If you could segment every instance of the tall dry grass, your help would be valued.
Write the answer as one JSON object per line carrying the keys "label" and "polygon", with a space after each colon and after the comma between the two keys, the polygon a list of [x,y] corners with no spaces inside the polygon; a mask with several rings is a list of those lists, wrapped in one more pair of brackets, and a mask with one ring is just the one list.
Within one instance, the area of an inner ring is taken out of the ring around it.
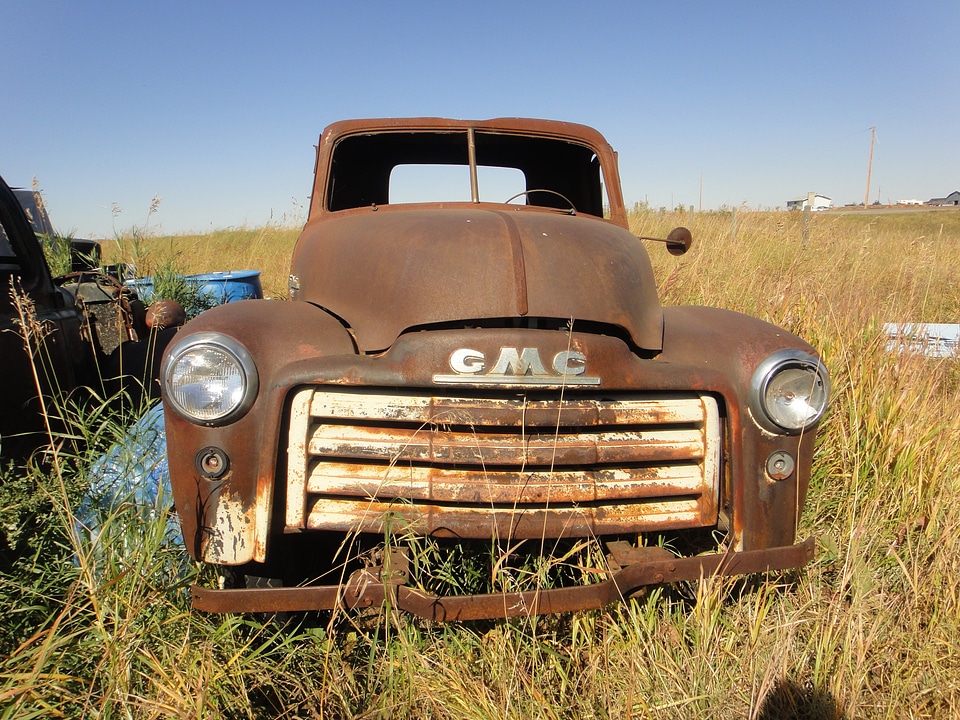
{"label": "tall dry grass", "polygon": [[[825,213],[813,216],[739,211],[690,214],[639,212],[630,218],[635,233],[662,236],[677,223],[690,226],[697,242],[689,254],[676,259],[655,245],[650,247],[664,302],[718,305],[763,317],[802,335],[819,348],[833,374],[833,407],[823,427],[801,533],[818,537],[817,559],[802,571],[750,578],[710,580],[654,590],[640,601],[599,611],[508,622],[436,627],[393,615],[335,627],[288,624],[276,619],[207,616],[190,611],[184,587],[196,571],[165,538],[165,516],[146,517],[135,505],[122,503],[105,514],[97,542],[65,533],[23,541],[38,516],[46,527],[71,527],[69,509],[96,452],[122,437],[122,430],[101,424],[91,431],[89,456],[63,461],[74,481],[60,484],[39,472],[4,477],[4,528],[21,550],[0,575],[0,600],[6,621],[0,637],[0,716],[194,717],[685,718],[706,715],[723,718],[940,718],[960,716],[960,425],[957,361],[888,352],[881,326],[886,321],[959,322],[960,212],[923,212],[895,215]],[[178,252],[186,270],[196,272],[244,267],[284,266],[264,287],[285,288],[285,266],[294,238],[266,230],[189,238],[150,238],[160,252]]]}
{"label": "tall dry grass", "polygon": [[115,238],[104,243],[103,254],[106,263],[129,263],[135,266],[139,276],[145,277],[172,266],[186,274],[193,274],[232,270],[256,270],[260,272],[265,297],[285,299],[288,295],[288,279],[291,253],[299,232],[299,228],[283,226],[266,226],[261,228],[248,228],[216,230],[206,234],[184,234],[169,236],[156,236],[135,231],[118,234]]}

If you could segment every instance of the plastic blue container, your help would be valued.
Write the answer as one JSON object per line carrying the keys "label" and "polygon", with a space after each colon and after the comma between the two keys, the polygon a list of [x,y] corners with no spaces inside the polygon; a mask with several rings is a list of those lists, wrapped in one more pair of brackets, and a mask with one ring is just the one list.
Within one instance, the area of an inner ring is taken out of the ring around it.
{"label": "plastic blue container", "polygon": [[226,271],[186,276],[189,280],[201,283],[201,291],[205,294],[214,298],[221,304],[246,299],[262,299],[263,295],[259,271],[250,270]]}
{"label": "plastic blue container", "polygon": [[[238,271],[224,271],[183,276],[186,280],[198,284],[202,293],[211,298],[217,305],[246,299],[257,299],[264,298],[260,278],[260,271],[250,270],[240,270]],[[124,284],[135,289],[141,299],[148,304],[154,301],[153,281],[151,277],[127,280]]]}

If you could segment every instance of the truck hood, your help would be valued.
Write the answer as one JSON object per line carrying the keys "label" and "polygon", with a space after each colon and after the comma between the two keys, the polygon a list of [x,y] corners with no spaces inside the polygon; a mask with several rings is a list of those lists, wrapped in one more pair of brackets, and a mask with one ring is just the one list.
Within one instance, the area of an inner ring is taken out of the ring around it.
{"label": "truck hood", "polygon": [[309,222],[296,245],[291,270],[295,296],[333,312],[352,329],[361,353],[388,349],[399,335],[410,328],[448,322],[530,317],[546,317],[603,323],[622,327],[640,349],[660,350],[662,342],[662,315],[648,255],[640,241],[625,229],[599,219],[562,214],[555,211],[524,208],[418,208],[394,206],[348,211]]}

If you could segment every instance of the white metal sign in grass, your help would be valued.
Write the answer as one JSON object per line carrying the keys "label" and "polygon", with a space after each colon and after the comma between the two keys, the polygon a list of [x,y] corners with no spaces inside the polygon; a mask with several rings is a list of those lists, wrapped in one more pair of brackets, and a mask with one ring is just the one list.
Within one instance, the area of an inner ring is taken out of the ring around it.
{"label": "white metal sign in grass", "polygon": [[920,323],[886,323],[883,330],[888,337],[887,350],[891,351],[916,353],[928,357],[957,357],[960,352],[960,324]]}

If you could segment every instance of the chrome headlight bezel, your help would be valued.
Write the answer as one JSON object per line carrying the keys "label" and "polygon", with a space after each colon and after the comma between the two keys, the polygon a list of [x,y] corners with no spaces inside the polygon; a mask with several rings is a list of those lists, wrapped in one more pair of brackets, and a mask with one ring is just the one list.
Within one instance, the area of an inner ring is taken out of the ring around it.
{"label": "chrome headlight bezel", "polygon": [[[797,435],[807,431],[821,420],[828,406],[830,388],[828,371],[819,359],[801,350],[785,349],[768,356],[755,370],[751,379],[749,395],[749,404],[752,415],[757,424],[766,431],[780,435]],[[789,419],[789,411],[785,412],[782,404],[779,408],[771,401],[771,394],[777,396],[778,382],[785,383],[790,379],[784,375],[790,371],[796,383],[796,371],[809,376],[810,393],[803,400],[809,410],[796,415],[795,419]]]}
{"label": "chrome headlight bezel", "polygon": [[[249,410],[258,395],[259,379],[254,361],[245,347],[231,337],[215,332],[201,332],[175,344],[165,357],[161,373],[161,379],[164,402],[180,416],[192,423],[203,426],[222,426],[238,420]],[[202,359],[205,353],[218,357],[230,372],[229,376],[212,372],[213,366]],[[208,412],[197,412],[205,406]],[[204,383],[204,370],[209,372]],[[188,402],[189,395],[193,397],[194,402]],[[192,362],[192,367],[184,367]]]}

